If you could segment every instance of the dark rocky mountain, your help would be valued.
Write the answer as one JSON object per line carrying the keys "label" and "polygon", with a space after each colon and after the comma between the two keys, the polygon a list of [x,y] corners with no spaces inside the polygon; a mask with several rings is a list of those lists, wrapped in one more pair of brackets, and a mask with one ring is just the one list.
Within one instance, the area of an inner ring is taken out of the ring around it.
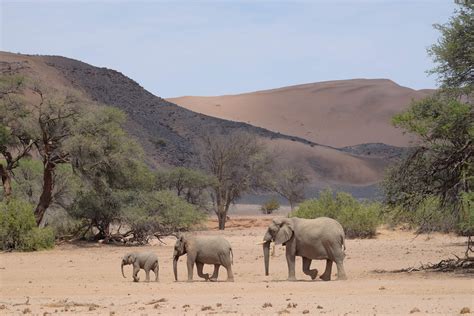
{"label": "dark rocky mountain", "polygon": [[197,166],[196,147],[202,135],[216,133],[225,135],[234,131],[241,131],[255,135],[271,147],[279,149],[282,154],[282,158],[296,165],[301,165],[306,169],[311,180],[311,187],[307,191],[316,194],[319,189],[329,186],[353,192],[360,197],[373,197],[379,194],[375,184],[380,181],[385,167],[394,159],[399,156],[403,149],[383,144],[364,144],[341,148],[321,145],[303,138],[275,132],[248,124],[209,116],[191,111],[152,94],[131,79],[119,72],[111,69],[95,67],[80,61],[58,56],[32,56],[0,52],[0,72],[4,74],[18,73],[39,81],[46,87],[61,91],[73,91],[92,101],[121,109],[127,114],[126,130],[143,146],[148,162],[155,166]]}

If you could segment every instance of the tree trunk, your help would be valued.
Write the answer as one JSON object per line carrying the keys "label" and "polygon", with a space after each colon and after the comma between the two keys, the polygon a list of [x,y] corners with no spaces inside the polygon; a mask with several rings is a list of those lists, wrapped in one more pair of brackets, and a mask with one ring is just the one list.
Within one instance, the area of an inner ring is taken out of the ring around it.
{"label": "tree trunk", "polygon": [[227,215],[223,212],[221,212],[217,214],[218,218],[219,228],[219,230],[225,230],[226,216]]}
{"label": "tree trunk", "polygon": [[47,161],[44,167],[43,182],[43,187],[39,202],[35,210],[35,217],[37,225],[39,226],[43,218],[46,211],[50,205],[52,200],[52,194],[54,186],[54,178],[55,164],[48,162]]}
{"label": "tree trunk", "polygon": [[1,164],[0,165],[0,176],[1,176],[4,193],[4,198],[7,199],[11,196],[12,192],[11,181],[11,176],[8,170]]}

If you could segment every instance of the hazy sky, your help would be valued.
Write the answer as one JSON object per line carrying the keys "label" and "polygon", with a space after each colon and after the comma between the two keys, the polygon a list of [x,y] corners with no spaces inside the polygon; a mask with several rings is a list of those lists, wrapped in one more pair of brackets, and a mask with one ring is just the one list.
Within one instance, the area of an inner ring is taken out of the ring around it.
{"label": "hazy sky", "polygon": [[438,34],[432,27],[432,23],[445,23],[453,13],[455,6],[452,0],[415,0],[277,1],[14,1],[1,0],[1,50],[31,54],[60,55],[77,59],[98,66],[116,69],[135,80],[152,92],[163,97],[190,95],[215,95],[245,92],[311,82],[355,78],[389,78],[402,85],[418,89],[435,87],[435,79],[424,72],[433,66],[425,49],[437,40]]}

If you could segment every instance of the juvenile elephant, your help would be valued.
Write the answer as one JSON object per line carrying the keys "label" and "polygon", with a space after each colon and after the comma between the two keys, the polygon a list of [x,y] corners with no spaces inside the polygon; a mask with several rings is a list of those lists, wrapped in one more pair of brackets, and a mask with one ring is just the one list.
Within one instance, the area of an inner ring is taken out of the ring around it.
{"label": "juvenile elephant", "polygon": [[138,273],[140,269],[144,269],[146,274],[146,282],[150,281],[150,270],[154,271],[155,277],[155,281],[159,281],[159,266],[158,257],[154,254],[149,252],[145,253],[132,252],[127,254],[122,258],[121,269],[123,277],[125,278],[123,267],[125,265],[133,265],[133,279],[135,283],[139,281]]}
{"label": "juvenile elephant", "polygon": [[[175,245],[173,257],[173,266],[175,279],[177,282],[177,263],[180,256],[187,254],[187,259],[188,281],[192,281],[193,277],[193,271],[194,263],[196,263],[198,276],[206,280],[217,281],[220,265],[224,266],[227,270],[227,281],[233,282],[234,280],[232,269],[233,257],[231,246],[227,240],[218,236],[209,236],[209,237],[185,235],[179,235]],[[214,271],[210,278],[208,273],[204,274],[203,269],[204,264],[214,264]]]}
{"label": "juvenile elephant", "polygon": [[329,281],[331,277],[332,264],[335,262],[338,270],[337,275],[339,280],[347,279],[343,264],[345,245],[345,236],[344,231],[340,223],[333,219],[325,217],[313,219],[303,219],[302,218],[288,218],[274,219],[268,228],[262,242],[263,246],[265,266],[265,275],[269,276],[269,252],[270,244],[273,240],[276,244],[282,244],[286,246],[286,256],[288,267],[288,280],[296,280],[295,275],[295,256],[302,256],[303,272],[314,280],[317,276],[317,269],[310,269],[312,260],[326,260],[326,268],[324,273],[319,277],[325,281]]}

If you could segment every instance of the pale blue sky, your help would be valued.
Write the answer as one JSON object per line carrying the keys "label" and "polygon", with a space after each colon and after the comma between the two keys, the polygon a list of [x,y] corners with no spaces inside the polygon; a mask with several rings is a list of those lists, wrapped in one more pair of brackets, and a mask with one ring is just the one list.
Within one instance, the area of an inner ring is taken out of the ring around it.
{"label": "pale blue sky", "polygon": [[290,1],[50,1],[13,1],[1,0],[1,50],[31,54],[61,55],[81,60],[96,66],[113,68],[127,75],[155,94],[164,97],[188,95],[216,95],[246,92],[312,82],[356,78],[389,78],[402,85],[418,89],[435,87],[435,79],[424,72],[433,66],[425,49],[437,40],[438,34],[432,27],[432,23],[445,23],[456,8],[452,0],[430,0]]}

